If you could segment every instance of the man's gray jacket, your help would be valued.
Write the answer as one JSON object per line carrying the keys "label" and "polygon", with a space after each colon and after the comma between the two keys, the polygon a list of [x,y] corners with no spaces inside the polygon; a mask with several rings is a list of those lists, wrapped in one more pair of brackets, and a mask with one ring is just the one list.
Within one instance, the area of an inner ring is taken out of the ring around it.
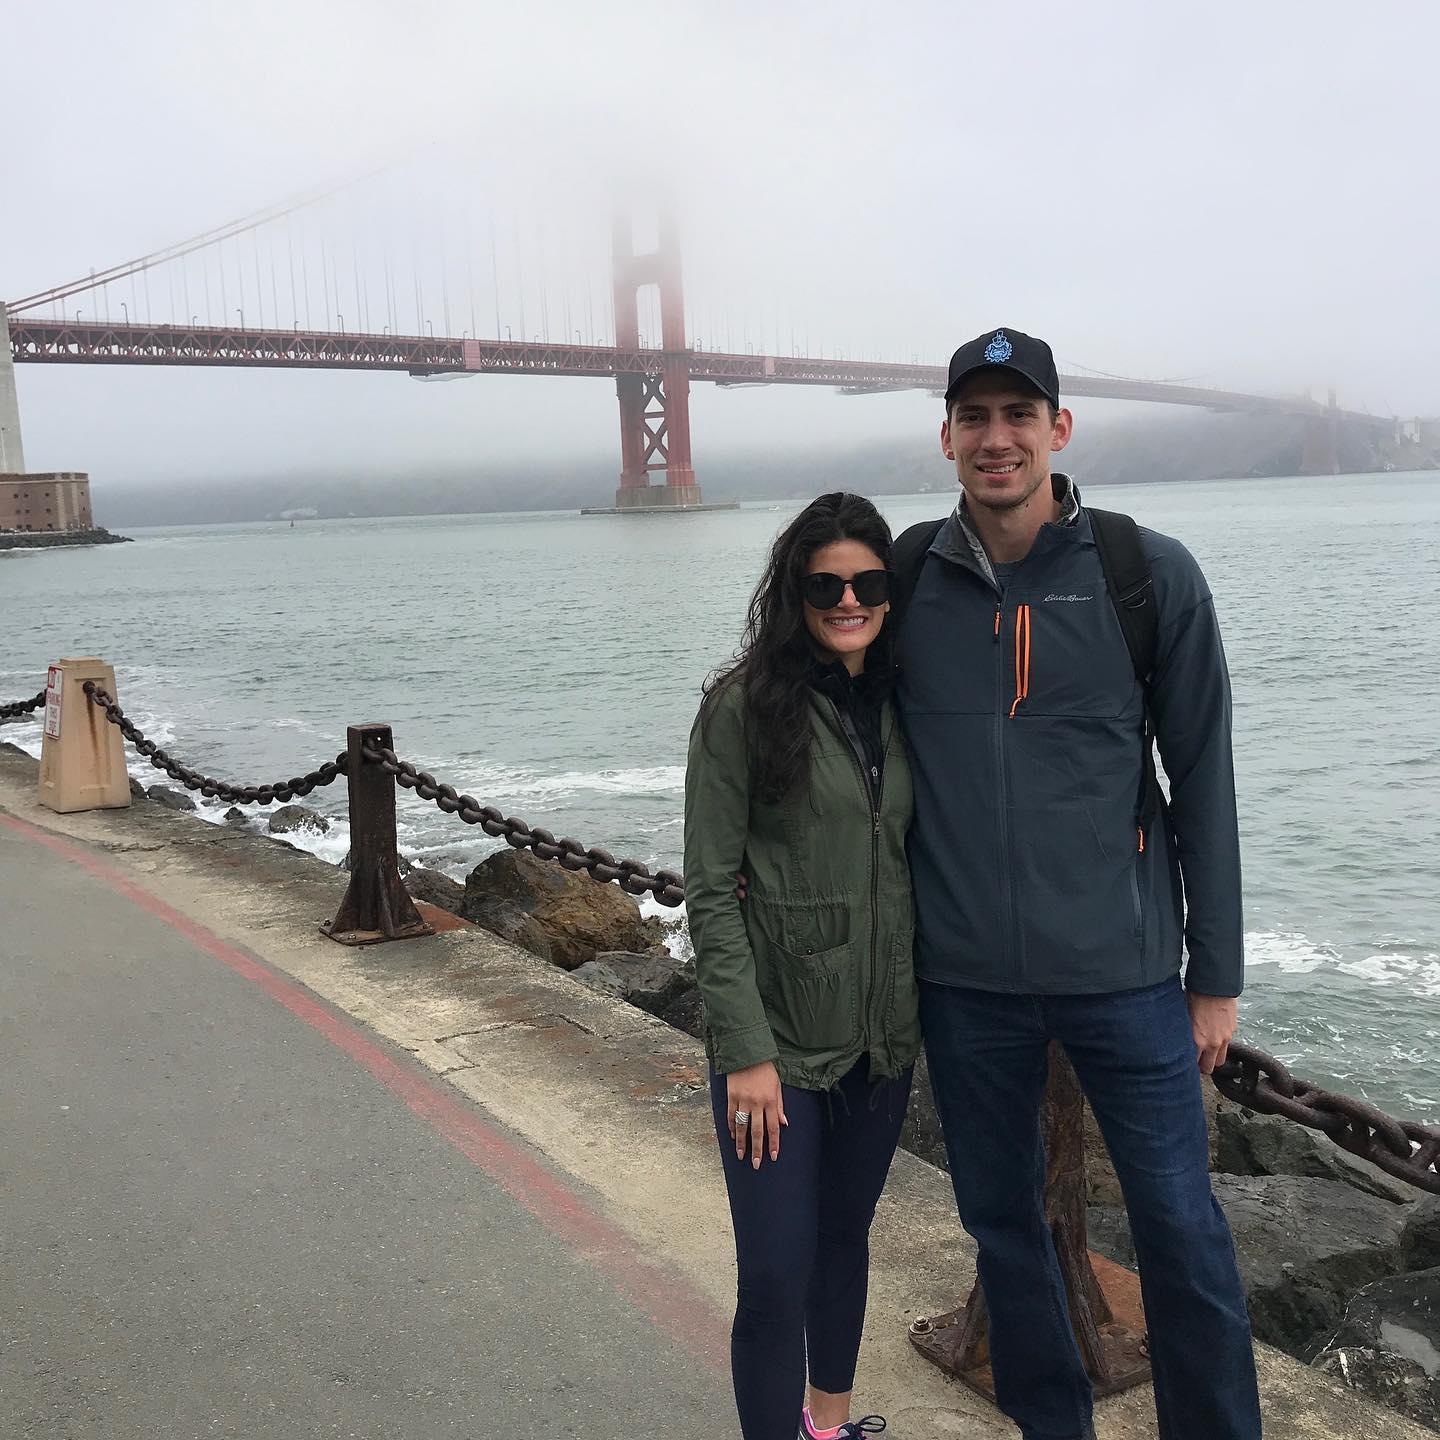
{"label": "man's gray jacket", "polygon": [[1160,625],[1149,703],[1170,795],[1145,834],[1140,829],[1145,701],[1106,584],[1088,517],[1067,477],[1055,476],[1061,521],[1046,525],[1002,592],[962,506],[943,524],[923,563],[898,636],[899,699],[914,775],[916,810],[909,844],[917,906],[916,973],[927,981],[1016,993],[1100,993],[1153,985],[1175,974],[1187,949],[1186,987],[1202,994],[1237,996],[1243,980],[1241,877],[1233,774],[1229,678],[1210,591],[1193,556],[1176,540],[1141,528]]}

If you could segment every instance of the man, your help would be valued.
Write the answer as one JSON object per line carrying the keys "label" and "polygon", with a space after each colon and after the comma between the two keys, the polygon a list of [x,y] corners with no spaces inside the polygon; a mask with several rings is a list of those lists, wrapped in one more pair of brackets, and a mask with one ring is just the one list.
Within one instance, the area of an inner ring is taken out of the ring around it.
{"label": "man", "polygon": [[[1062,1281],[1043,1211],[1044,1166],[1039,1120],[1049,1040],[1063,1043],[1100,1124],[1124,1190],[1141,1271],[1161,1440],[1254,1440],[1261,1432],[1251,1337],[1230,1231],[1211,1191],[1200,1077],[1222,1062],[1234,1030],[1243,969],[1240,871],[1231,750],[1229,680],[1210,593],[1195,561],[1178,541],[1142,529],[1138,534],[1150,583],[1130,598],[1156,606],[1153,669],[1142,686],[1107,581],[1092,523],[1070,478],[1049,468],[1073,432],[1049,346],[1012,329],[962,344],[951,360],[940,446],[954,464],[963,495],[917,563],[899,640],[901,705],[915,773],[916,815],[910,843],[918,922],[915,956],[925,1042],[961,1219],[977,1242],[997,1400],[1028,1440],[1078,1440],[1091,1434],[1091,1389],[1071,1333]],[[1153,730],[1169,783],[1169,805],[1158,799],[1148,755]]]}

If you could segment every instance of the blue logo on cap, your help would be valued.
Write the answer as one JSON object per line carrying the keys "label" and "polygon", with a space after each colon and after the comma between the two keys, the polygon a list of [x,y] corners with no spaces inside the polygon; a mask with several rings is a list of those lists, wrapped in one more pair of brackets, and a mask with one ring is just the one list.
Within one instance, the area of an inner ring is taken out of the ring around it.
{"label": "blue logo on cap", "polygon": [[996,332],[984,351],[984,358],[989,362],[995,364],[1003,364],[1009,361],[1013,354],[1013,346],[1003,330]]}

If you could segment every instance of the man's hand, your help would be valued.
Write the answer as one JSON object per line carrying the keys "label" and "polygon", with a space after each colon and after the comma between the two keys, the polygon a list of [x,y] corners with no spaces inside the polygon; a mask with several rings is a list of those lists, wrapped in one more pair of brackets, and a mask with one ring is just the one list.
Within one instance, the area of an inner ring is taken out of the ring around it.
{"label": "man's hand", "polygon": [[1212,996],[1194,992],[1186,992],[1199,1068],[1207,1076],[1226,1061],[1229,1043],[1237,1027],[1238,1013],[1238,1000],[1233,997]]}
{"label": "man's hand", "polygon": [[[753,1168],[758,1169],[767,1148],[771,1161],[778,1160],[781,1127],[789,1123],[784,1114],[781,1082],[774,1062],[765,1061],[727,1075],[728,1125],[738,1158],[744,1160],[748,1148]],[[737,1125],[737,1110],[748,1118]]]}

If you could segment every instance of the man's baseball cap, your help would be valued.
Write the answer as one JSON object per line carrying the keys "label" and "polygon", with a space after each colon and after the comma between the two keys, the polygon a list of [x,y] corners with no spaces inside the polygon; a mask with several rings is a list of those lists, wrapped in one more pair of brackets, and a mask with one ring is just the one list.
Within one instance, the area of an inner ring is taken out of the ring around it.
{"label": "man's baseball cap", "polygon": [[1059,382],[1052,351],[1047,343],[1017,330],[1002,328],[982,334],[960,346],[950,360],[948,383],[944,398],[947,409],[956,392],[967,379],[976,373],[997,369],[1011,370],[1025,380],[1055,407],[1059,409]]}

